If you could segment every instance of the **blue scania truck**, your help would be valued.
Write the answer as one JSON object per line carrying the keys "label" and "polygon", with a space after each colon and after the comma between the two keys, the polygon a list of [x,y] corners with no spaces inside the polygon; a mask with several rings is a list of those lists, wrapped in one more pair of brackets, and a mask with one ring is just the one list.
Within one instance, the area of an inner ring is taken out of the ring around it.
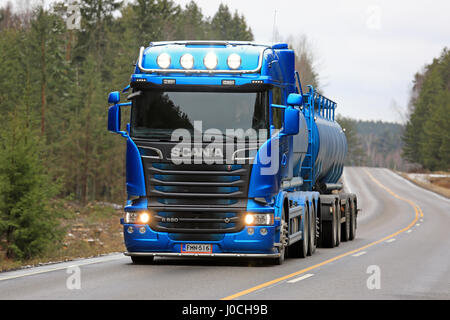
{"label": "blue scania truck", "polygon": [[[355,239],[358,207],[356,194],[344,193],[341,178],[347,147],[345,134],[335,119],[336,103],[318,93],[310,86],[303,92],[299,74],[295,70],[295,53],[285,44],[266,45],[234,41],[174,41],[153,43],[141,49],[129,84],[122,93],[127,92],[127,102],[121,102],[119,91],[109,93],[108,130],[126,138],[126,190],[128,196],[122,220],[126,253],[134,263],[151,263],[156,256],[264,258],[281,265],[286,258],[303,258],[314,253],[317,247],[336,247],[340,242]],[[131,108],[131,117],[125,129],[121,129],[121,108]]]}

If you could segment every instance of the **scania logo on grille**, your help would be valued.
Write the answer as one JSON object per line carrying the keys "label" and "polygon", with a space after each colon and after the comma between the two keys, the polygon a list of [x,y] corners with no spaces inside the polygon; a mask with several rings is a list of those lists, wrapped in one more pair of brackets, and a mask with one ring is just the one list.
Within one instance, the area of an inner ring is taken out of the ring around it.
{"label": "scania logo on grille", "polygon": [[192,157],[205,158],[223,158],[223,153],[222,149],[218,148],[195,148],[197,147],[191,148],[184,147],[182,148],[178,147],[174,147],[171,151],[171,157],[174,158],[188,158]]}
{"label": "scania logo on grille", "polygon": [[224,222],[228,224],[230,221],[230,217],[229,219],[228,217],[224,219]]}
{"label": "scania logo on grille", "polygon": [[227,170],[230,171],[232,170],[232,166],[231,165],[227,165]]}

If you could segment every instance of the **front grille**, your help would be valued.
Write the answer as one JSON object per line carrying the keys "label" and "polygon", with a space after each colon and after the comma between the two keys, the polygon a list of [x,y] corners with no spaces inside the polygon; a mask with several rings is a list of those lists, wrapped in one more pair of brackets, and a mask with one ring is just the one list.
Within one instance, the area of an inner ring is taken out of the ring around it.
{"label": "front grille", "polygon": [[213,234],[239,232],[243,227],[243,216],[246,205],[246,197],[248,193],[249,165],[187,164],[176,165],[171,163],[156,162],[152,159],[142,158],[145,170],[147,191],[149,202],[148,206],[153,215],[151,226],[155,231],[170,232],[174,238],[186,240],[203,239],[213,240],[218,237]]}
{"label": "front grille", "polygon": [[153,212],[151,227],[158,231],[176,233],[226,233],[237,232],[243,228],[243,214],[234,212],[215,212],[211,211],[201,212],[187,212],[179,211],[171,212],[163,211]]}

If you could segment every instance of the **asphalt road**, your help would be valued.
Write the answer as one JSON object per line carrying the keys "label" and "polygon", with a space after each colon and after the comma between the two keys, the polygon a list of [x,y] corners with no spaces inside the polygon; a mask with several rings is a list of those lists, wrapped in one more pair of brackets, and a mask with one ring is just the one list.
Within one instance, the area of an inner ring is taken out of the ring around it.
{"label": "asphalt road", "polygon": [[[345,168],[344,179],[347,190],[357,194],[362,211],[359,215],[357,237],[354,241],[341,243],[338,248],[330,249],[319,248],[313,256],[306,259],[288,259],[281,267],[262,264],[253,265],[244,260],[226,260],[167,258],[157,258],[154,265],[132,265],[129,257],[118,254],[51,265],[10,272],[0,273],[0,299],[224,299],[438,299],[450,299],[450,200],[418,187],[386,169],[362,168]],[[80,272],[80,290],[72,287],[78,283],[71,281],[74,274],[68,273],[78,268]]]}

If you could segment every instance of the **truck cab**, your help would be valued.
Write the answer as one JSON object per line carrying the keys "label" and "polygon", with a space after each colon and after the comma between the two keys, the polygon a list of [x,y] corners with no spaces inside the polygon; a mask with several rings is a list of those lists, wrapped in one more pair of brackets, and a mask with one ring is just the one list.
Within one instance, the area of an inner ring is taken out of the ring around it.
{"label": "truck cab", "polygon": [[[326,183],[330,186],[336,184],[342,170],[346,146],[342,131],[334,120],[335,103],[315,93],[313,87],[307,95],[301,92],[300,79],[294,68],[295,54],[286,44],[265,45],[243,42],[213,41],[150,42],[149,47],[140,49],[135,69],[128,87],[124,89],[128,102],[120,103],[120,94],[114,91],[109,97],[108,129],[126,138],[126,188],[128,197],[123,220],[126,253],[137,263],[152,261],[155,256],[195,256],[268,258],[281,264],[290,249],[290,256],[305,256],[314,252],[319,236],[317,231],[321,192],[314,189],[322,185],[322,193],[326,193]],[[339,151],[325,155],[335,160],[321,159],[318,168],[316,163],[321,152],[314,138],[314,132],[318,137],[325,130],[327,135],[337,135],[334,148]],[[125,107],[131,108],[131,119],[124,132],[120,127],[121,110]],[[325,183],[319,179],[321,174],[327,176]],[[326,123],[320,126],[315,125],[317,121]]]}

